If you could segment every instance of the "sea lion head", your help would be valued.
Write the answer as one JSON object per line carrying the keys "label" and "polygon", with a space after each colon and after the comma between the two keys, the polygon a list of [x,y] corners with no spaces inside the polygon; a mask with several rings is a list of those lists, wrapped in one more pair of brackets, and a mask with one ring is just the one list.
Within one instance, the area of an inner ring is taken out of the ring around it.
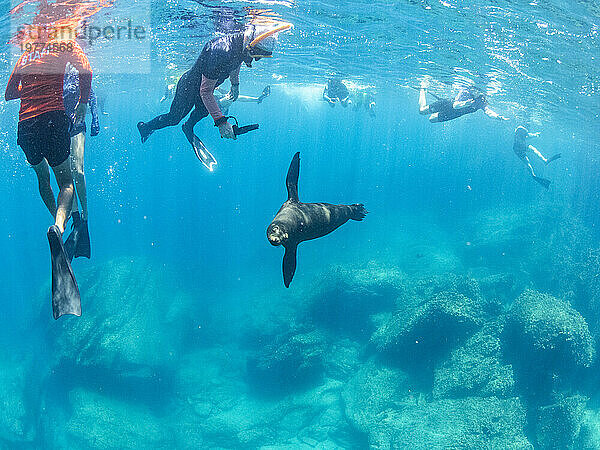
{"label": "sea lion head", "polygon": [[272,246],[278,246],[282,245],[288,241],[289,235],[286,229],[285,225],[279,222],[274,222],[269,225],[267,232],[267,237]]}

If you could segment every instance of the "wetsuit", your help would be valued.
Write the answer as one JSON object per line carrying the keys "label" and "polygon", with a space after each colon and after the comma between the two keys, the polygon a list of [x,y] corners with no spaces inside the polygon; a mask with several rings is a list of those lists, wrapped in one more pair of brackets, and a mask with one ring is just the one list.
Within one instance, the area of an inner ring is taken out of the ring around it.
{"label": "wetsuit", "polygon": [[[446,99],[441,99],[429,105],[428,113],[438,113],[437,120],[439,122],[443,122],[455,119],[464,115],[476,112],[480,109],[483,109],[488,105],[484,95],[475,96],[467,91],[461,91],[454,100]],[[463,108],[459,108],[457,109],[453,107],[455,101],[463,101],[470,100],[474,100],[473,103]]]}
{"label": "wetsuit", "polygon": [[[63,102],[66,114],[72,119],[76,107],[80,97],[79,74],[75,67],[65,73],[63,85]],[[90,92],[88,104],[92,118],[91,125],[91,136],[96,136],[99,132],[99,124],[97,102],[97,98],[92,88]],[[78,134],[86,132],[86,124],[84,119],[78,124],[72,123],[69,136],[73,137]]]}
{"label": "wetsuit", "polygon": [[327,101],[326,96],[333,100],[337,99],[341,102],[347,100],[350,94],[348,89],[345,84],[341,81],[336,79],[330,79],[323,93],[323,98]]}
{"label": "wetsuit", "polygon": [[188,113],[192,112],[184,127],[191,129],[200,120],[210,113],[215,121],[219,120],[223,115],[213,94],[215,88],[222,84],[226,79],[231,77],[233,85],[239,83],[239,70],[242,62],[251,62],[251,58],[244,52],[244,33],[240,32],[215,38],[207,43],[201,53],[193,67],[178,80],[175,96],[168,113],[159,116],[144,124],[145,131],[149,134],[155,130],[170,126],[177,125]]}
{"label": "wetsuit", "polygon": [[12,98],[20,98],[21,104],[19,118],[17,143],[22,149],[31,165],[39,165],[45,157],[52,168],[61,164],[70,156],[70,139],[69,130],[71,122],[65,111],[63,100],[63,86],[66,64],[71,63],[80,73],[80,102],[88,103],[90,94],[92,74],[89,62],[79,45],[73,41],[65,42],[50,41],[43,46],[32,45],[32,50],[23,54],[19,59],[8,82],[7,92],[12,91]]}

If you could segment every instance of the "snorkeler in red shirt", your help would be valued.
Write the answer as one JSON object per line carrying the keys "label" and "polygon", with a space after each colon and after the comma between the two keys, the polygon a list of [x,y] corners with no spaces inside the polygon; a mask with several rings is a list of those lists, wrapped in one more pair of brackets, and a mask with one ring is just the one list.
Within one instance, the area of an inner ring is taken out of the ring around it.
{"label": "snorkeler in red shirt", "polygon": [[[74,192],[73,179],[69,157],[71,141],[69,131],[71,120],[67,115],[63,103],[63,85],[66,66],[68,62],[78,70],[80,78],[80,98],[74,114],[74,122],[79,123],[84,119],[90,94],[92,74],[89,63],[80,46],[73,40],[50,39],[45,42],[32,42],[25,45],[26,50],[17,62],[8,82],[5,93],[5,100],[21,99],[17,137],[17,144],[21,147],[37,176],[40,195],[55,221],[47,233],[52,255],[52,305],[55,319],[64,314],[82,315],[78,287],[63,245],[62,234],[70,214]],[[59,193],[56,201],[50,183],[49,165],[53,169],[59,189]]]}

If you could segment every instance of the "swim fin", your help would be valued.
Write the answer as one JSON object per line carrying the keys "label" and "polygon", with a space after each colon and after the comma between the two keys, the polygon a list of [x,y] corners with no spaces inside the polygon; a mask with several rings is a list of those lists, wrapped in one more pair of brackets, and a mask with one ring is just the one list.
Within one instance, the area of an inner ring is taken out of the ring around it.
{"label": "swim fin", "polygon": [[81,316],[81,305],[79,289],[72,269],[65,252],[60,231],[56,225],[52,225],[48,230],[47,235],[51,252],[52,272],[52,303],[53,315],[55,320],[66,314]]}
{"label": "swim fin", "polygon": [[77,243],[77,236],[78,232],[75,226],[64,243],[64,247],[67,258],[71,263],[75,254],[75,250]]}
{"label": "swim fin", "polygon": [[270,85],[267,85],[264,89],[260,96],[258,98],[257,103],[261,104],[264,99],[265,98],[270,95],[271,91],[271,89]]}
{"label": "swim fin", "polygon": [[197,157],[208,170],[212,172],[217,164],[216,160],[199,138],[194,134],[192,140],[192,147]]}
{"label": "swim fin", "polygon": [[544,188],[549,189],[551,182],[550,180],[536,176],[534,176],[534,180],[544,187]]}
{"label": "swim fin", "polygon": [[74,254],[74,258],[82,257],[91,258],[91,248],[90,239],[87,220],[81,220],[77,226],[78,234]]}
{"label": "swim fin", "polygon": [[559,153],[551,157],[547,160],[545,164],[547,165],[556,160],[561,158],[561,153]]}
{"label": "swim fin", "polygon": [[141,137],[141,143],[145,143],[148,138],[152,133],[152,131],[149,131],[145,128],[147,128],[147,124],[141,121],[137,123],[137,127]]}

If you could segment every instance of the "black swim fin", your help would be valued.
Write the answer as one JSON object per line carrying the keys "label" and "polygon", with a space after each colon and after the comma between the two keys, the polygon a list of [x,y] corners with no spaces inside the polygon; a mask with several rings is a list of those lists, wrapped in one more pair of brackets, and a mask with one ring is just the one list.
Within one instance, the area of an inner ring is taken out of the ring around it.
{"label": "black swim fin", "polygon": [[78,234],[75,247],[74,256],[75,258],[82,257],[91,258],[91,248],[90,239],[87,220],[81,220],[77,226]]}
{"label": "black swim fin", "polygon": [[296,265],[297,245],[292,248],[285,248],[285,253],[284,255],[282,268],[283,270],[284,284],[287,289],[290,285],[296,270]]}
{"label": "black swim fin", "polygon": [[199,138],[194,134],[192,140],[192,147],[197,157],[208,170],[212,172],[217,164],[216,160]]}
{"label": "black swim fin", "polygon": [[47,235],[51,252],[52,272],[52,306],[54,319],[57,319],[63,315],[68,314],[81,316],[81,305],[79,289],[72,269],[65,252],[60,231],[56,225],[52,225],[48,230]]}
{"label": "black swim fin", "polygon": [[550,180],[536,176],[534,176],[534,180],[544,187],[545,189],[549,189],[551,182]]}
{"label": "black swim fin", "polygon": [[75,250],[77,243],[77,236],[78,232],[76,227],[74,227],[70,234],[67,238],[64,243],[64,247],[67,258],[69,262],[72,262],[73,258],[75,254]]}
{"label": "black swim fin", "polygon": [[150,132],[146,129],[147,125],[143,122],[142,121],[138,122],[137,127],[141,137],[141,143],[145,143],[152,132]]}
{"label": "black swim fin", "polygon": [[545,164],[547,165],[556,160],[561,158],[561,153],[559,153],[551,157],[547,160]]}

